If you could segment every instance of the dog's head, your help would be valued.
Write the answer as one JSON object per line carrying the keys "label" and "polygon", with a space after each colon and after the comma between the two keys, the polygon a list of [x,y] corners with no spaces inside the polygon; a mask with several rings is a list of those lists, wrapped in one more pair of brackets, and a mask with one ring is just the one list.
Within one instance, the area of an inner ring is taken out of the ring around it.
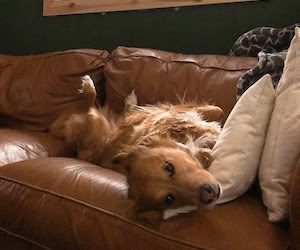
{"label": "dog's head", "polygon": [[173,209],[188,206],[212,206],[220,194],[220,187],[217,181],[209,172],[205,170],[205,166],[211,161],[210,155],[205,151],[200,150],[196,156],[191,153],[187,148],[170,139],[164,138],[153,138],[137,146],[131,146],[115,156],[113,163],[120,167],[118,171],[122,168],[127,177],[129,188],[128,194],[130,198],[134,200],[140,211],[152,211],[150,210],[162,211],[166,209]]}

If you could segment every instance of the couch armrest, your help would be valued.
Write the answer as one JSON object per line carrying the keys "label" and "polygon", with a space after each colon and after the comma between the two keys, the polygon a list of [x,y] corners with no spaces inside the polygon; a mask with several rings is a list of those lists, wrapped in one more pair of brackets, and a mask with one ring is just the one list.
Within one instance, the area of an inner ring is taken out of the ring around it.
{"label": "couch armrest", "polygon": [[22,239],[44,249],[179,249],[186,250],[195,249],[193,245],[177,240],[172,241],[169,237],[159,234],[125,218],[130,217],[132,208],[127,198],[127,183],[124,175],[89,163],[69,158],[48,157],[44,159],[29,160],[6,165],[0,168],[0,235],[5,234],[18,240]]}
{"label": "couch armrest", "polygon": [[300,249],[300,237],[299,239],[300,231],[300,159],[299,159],[295,170],[292,184],[291,193],[291,205],[290,218],[291,238],[292,249]]}
{"label": "couch armrest", "polygon": [[[127,200],[127,185],[124,177],[120,174],[94,165],[70,158],[63,158],[50,157],[13,163],[0,167],[0,230],[17,238],[24,239],[44,248],[59,249],[109,249],[101,238],[104,234],[100,232],[107,230],[108,238],[110,238],[109,234],[113,234],[109,229],[110,220],[115,220],[116,228],[118,219],[110,216],[110,212],[122,212],[122,200]],[[94,242],[89,241],[93,235]]]}
{"label": "couch armrest", "polygon": [[217,206],[211,210],[202,209],[161,222],[156,229],[134,217],[134,209],[127,197],[127,185],[125,177],[121,174],[92,164],[74,159],[50,157],[40,159],[30,160],[10,164],[0,167],[0,232],[4,233],[4,239],[8,237],[16,239],[21,239],[43,248],[60,249],[180,249],[184,250],[199,249],[270,249],[274,250],[286,248],[288,241],[288,228],[284,225],[275,225],[268,222],[265,209],[257,193],[250,192],[230,203]]}
{"label": "couch armrest", "polygon": [[59,156],[70,156],[71,152],[62,142],[54,138],[47,133],[41,132],[28,131],[16,129],[0,128],[0,167],[10,163],[31,159],[35,159],[39,158]]}

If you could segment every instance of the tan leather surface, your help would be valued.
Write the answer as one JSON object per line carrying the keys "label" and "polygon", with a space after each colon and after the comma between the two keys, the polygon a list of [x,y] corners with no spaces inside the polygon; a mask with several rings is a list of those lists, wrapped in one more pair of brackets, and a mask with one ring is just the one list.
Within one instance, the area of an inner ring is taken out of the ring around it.
{"label": "tan leather surface", "polygon": [[100,85],[102,74],[102,69],[108,57],[108,52],[101,50],[96,50],[85,49],[81,50],[73,50],[30,56],[12,56],[0,55],[0,124],[19,128],[35,130],[45,130],[62,113],[79,111],[85,109],[85,102],[78,93],[81,83],[80,77],[87,74],[91,75],[96,84]]}
{"label": "tan leather surface", "polygon": [[0,167],[7,164],[20,161],[31,159],[41,158],[45,157],[62,156],[71,156],[72,154],[70,150],[60,141],[54,138],[50,135],[48,133],[29,131],[14,129],[8,129],[0,128]]}
{"label": "tan leather surface", "polygon": [[288,231],[286,225],[272,224],[268,222],[266,211],[259,197],[252,192],[230,203],[218,206],[212,210],[200,210],[194,213],[179,216],[163,222],[157,227],[152,227],[145,222],[141,225],[127,218],[128,210],[125,206],[127,199],[127,184],[124,176],[116,172],[77,160],[65,158],[50,158],[31,160],[7,165],[0,168],[0,204],[0,229],[15,235],[22,235],[22,237],[45,247],[59,249],[217,249],[286,249],[288,238]]}
{"label": "tan leather surface", "polygon": [[41,250],[46,248],[42,247],[30,242],[29,241],[16,236],[17,235],[12,235],[7,232],[3,232],[0,228],[0,250]]}
{"label": "tan leather surface", "polygon": [[292,184],[291,195],[291,209],[290,218],[291,230],[292,244],[292,248],[290,249],[300,249],[300,157],[296,166]]}
{"label": "tan leather surface", "polygon": [[[85,109],[85,103],[76,92],[80,86],[80,77],[85,74],[90,74],[96,83],[98,95],[102,95],[101,88],[103,82],[102,69],[108,57],[107,51],[91,50],[72,50],[41,55],[20,57],[0,55],[0,127],[8,124],[9,128],[0,128],[0,248],[11,249],[114,249],[227,249],[236,250],[271,249],[286,249],[289,243],[290,233],[293,237],[293,245],[299,248],[299,193],[300,173],[298,165],[295,175],[292,192],[291,233],[288,224],[272,224],[268,222],[266,210],[260,198],[258,190],[253,190],[233,201],[216,207],[211,210],[201,210],[185,215],[181,215],[162,222],[155,226],[131,216],[134,212],[127,198],[127,183],[124,175],[78,160],[53,156],[66,156],[71,153],[60,142],[41,132],[29,132],[24,129],[45,130],[58,115],[67,112],[76,112]],[[186,55],[154,50],[119,47],[113,53],[104,70],[107,81],[106,87],[108,104],[116,111],[122,111],[124,98],[135,88],[140,104],[163,101],[178,102],[178,98],[185,96],[187,100],[209,101],[218,105],[224,110],[227,116],[235,103],[235,89],[238,78],[257,63],[257,58],[242,58],[208,55]],[[23,130],[11,129],[17,127]]]}
{"label": "tan leather surface", "polygon": [[106,101],[116,112],[120,112],[123,108],[124,97],[128,96],[134,88],[140,104],[150,104],[167,101],[174,103],[178,102],[180,98],[185,97],[186,100],[198,100],[199,102],[206,101],[215,104],[224,110],[226,119],[236,101],[236,85],[239,78],[243,74],[257,63],[257,58],[237,57],[233,57],[217,55],[186,55],[150,49],[119,47],[112,52],[110,59],[104,68],[104,72],[106,79],[106,91],[107,97]]}

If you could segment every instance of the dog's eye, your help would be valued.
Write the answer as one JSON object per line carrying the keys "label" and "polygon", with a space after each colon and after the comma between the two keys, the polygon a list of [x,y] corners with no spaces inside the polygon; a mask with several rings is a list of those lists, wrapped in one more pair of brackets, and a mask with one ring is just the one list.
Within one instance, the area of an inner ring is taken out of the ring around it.
{"label": "dog's eye", "polygon": [[164,201],[167,206],[170,206],[175,200],[175,196],[173,194],[169,194],[166,196]]}
{"label": "dog's eye", "polygon": [[174,167],[171,163],[167,162],[166,162],[164,166],[165,170],[167,171],[169,176],[172,177],[174,175],[175,171]]}

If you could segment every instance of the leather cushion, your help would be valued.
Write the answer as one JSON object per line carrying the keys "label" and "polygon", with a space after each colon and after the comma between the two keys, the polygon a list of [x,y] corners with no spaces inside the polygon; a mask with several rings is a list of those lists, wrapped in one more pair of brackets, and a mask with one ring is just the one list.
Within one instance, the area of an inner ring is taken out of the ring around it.
{"label": "leather cushion", "polygon": [[217,55],[188,55],[157,50],[136,48],[119,47],[111,53],[110,59],[104,67],[104,72],[106,79],[106,88],[107,102],[114,111],[119,112],[123,110],[124,106],[124,98],[130,94],[133,89],[135,89],[138,99],[139,104],[150,104],[167,101],[173,103],[178,103],[179,99],[192,100],[196,100],[200,103],[204,101],[215,104],[224,110],[226,119],[236,101],[236,86],[239,78],[248,70],[256,65],[258,59],[250,57],[233,57]]}
{"label": "leather cushion", "polygon": [[80,78],[84,75],[88,74],[92,77],[99,90],[102,77],[102,69],[108,57],[108,52],[100,50],[81,49],[83,50],[72,50],[29,56],[14,56],[0,55],[0,124],[19,128],[37,130],[47,130],[51,124],[61,113],[82,111],[85,107],[85,100],[78,95],[78,90],[81,86]]}

